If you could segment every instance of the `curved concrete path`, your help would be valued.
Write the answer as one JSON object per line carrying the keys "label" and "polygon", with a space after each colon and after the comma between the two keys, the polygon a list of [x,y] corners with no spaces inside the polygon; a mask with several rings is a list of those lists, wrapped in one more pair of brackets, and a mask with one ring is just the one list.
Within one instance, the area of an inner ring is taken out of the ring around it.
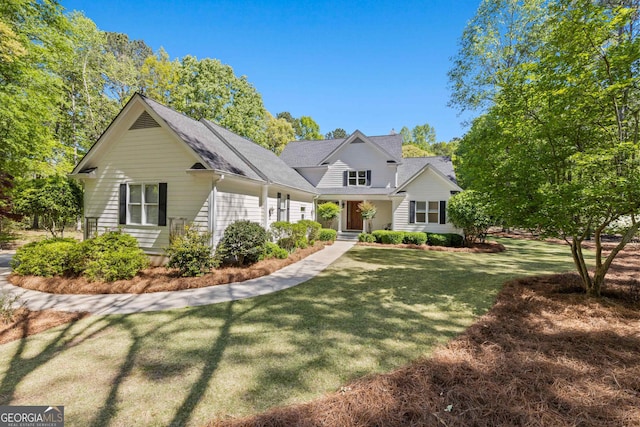
{"label": "curved concrete path", "polygon": [[28,290],[9,284],[6,279],[10,272],[9,263],[12,254],[6,253],[0,254],[0,291],[15,295],[20,295],[20,302],[32,310],[54,309],[62,311],[81,312],[89,312],[93,314],[126,314],[205,305],[243,299],[271,293],[298,285],[312,278],[322,271],[351,248],[355,242],[347,241],[337,241],[332,244],[300,261],[279,270],[270,275],[242,282],[187,290],[138,294],[60,295]]}

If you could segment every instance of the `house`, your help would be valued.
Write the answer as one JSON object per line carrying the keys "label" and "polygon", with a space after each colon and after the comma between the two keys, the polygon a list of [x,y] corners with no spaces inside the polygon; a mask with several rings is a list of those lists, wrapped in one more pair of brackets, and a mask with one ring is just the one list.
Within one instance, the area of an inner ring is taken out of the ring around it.
{"label": "house", "polygon": [[169,243],[170,235],[190,223],[210,231],[212,246],[219,241],[226,227],[234,221],[244,219],[259,223],[267,228],[277,220],[296,222],[302,219],[315,219],[315,207],[319,202],[332,201],[345,208],[337,225],[339,231],[360,231],[364,226],[356,208],[359,201],[368,200],[376,204],[379,212],[373,222],[374,228],[439,232],[459,232],[446,219],[446,203],[451,194],[461,190],[456,183],[450,159],[442,157],[407,159],[401,157],[401,137],[397,135],[368,137],[358,131],[345,139],[322,141],[300,141],[289,143],[280,158],[270,151],[207,120],[195,120],[140,94],[135,94],[70,174],[84,184],[85,237],[118,228],[136,237],[146,253],[161,256]]}
{"label": "house", "polygon": [[293,222],[314,216],[314,203],[317,193],[313,186],[275,154],[207,120],[197,121],[139,94],[135,94],[70,174],[84,184],[85,237],[108,230],[120,228],[137,238],[142,248],[158,262],[169,243],[170,233],[182,229],[184,225],[192,222],[201,228],[212,232],[212,246],[219,241],[225,228],[236,220],[247,219],[268,227],[273,221],[286,220]]}
{"label": "house", "polygon": [[377,212],[372,224],[373,229],[389,229],[407,231],[422,231],[436,233],[455,233],[462,234],[462,230],[456,228],[447,221],[446,206],[451,195],[460,191],[450,158],[442,156],[415,158],[402,158],[402,135],[373,136],[369,137],[358,130],[345,139],[310,141],[297,141],[289,143],[282,152],[281,158],[304,177],[319,193],[317,203],[330,201],[336,203],[343,208],[337,224],[338,232],[363,231],[363,221],[358,209],[358,204],[366,200],[377,206]]}

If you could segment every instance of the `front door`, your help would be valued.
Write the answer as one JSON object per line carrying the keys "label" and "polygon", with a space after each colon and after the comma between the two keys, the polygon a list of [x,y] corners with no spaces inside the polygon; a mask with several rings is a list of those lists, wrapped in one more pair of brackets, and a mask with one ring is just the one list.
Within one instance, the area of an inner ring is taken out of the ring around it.
{"label": "front door", "polygon": [[362,201],[347,201],[347,230],[356,230],[361,231],[363,228],[363,221],[362,216],[358,208],[358,204]]}

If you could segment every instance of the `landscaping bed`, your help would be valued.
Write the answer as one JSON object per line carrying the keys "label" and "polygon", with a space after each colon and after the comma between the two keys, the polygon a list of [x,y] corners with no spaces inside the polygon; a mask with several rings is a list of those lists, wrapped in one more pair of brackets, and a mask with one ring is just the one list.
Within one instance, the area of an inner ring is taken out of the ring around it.
{"label": "landscaping bed", "polygon": [[494,307],[457,338],[434,352],[431,357],[418,360],[393,372],[357,380],[322,398],[305,404],[282,407],[254,416],[231,421],[210,422],[209,426],[258,426],[273,425],[322,426],[384,426],[439,425],[509,426],[514,425],[547,426],[569,426],[638,425],[640,414],[640,305],[637,291],[640,260],[637,246],[620,253],[607,277],[607,286],[602,299],[587,298],[582,291],[578,275],[571,273],[536,276],[509,281],[500,292]]}
{"label": "landscaping bed", "polygon": [[29,336],[63,324],[81,319],[90,315],[84,312],[74,313],[51,310],[32,311],[26,308],[22,307],[15,310],[12,321],[5,323],[0,323],[0,344],[2,344]]}
{"label": "landscaping bed", "polygon": [[298,249],[286,259],[267,259],[245,267],[227,267],[214,269],[212,272],[199,277],[180,277],[176,270],[163,267],[156,267],[144,269],[131,280],[119,280],[112,282],[90,282],[84,277],[50,277],[10,275],[8,279],[10,283],[27,289],[56,294],[88,294],[143,293],[184,290],[244,281],[267,275],[296,262],[324,248],[326,242],[316,242],[316,244],[303,249]]}

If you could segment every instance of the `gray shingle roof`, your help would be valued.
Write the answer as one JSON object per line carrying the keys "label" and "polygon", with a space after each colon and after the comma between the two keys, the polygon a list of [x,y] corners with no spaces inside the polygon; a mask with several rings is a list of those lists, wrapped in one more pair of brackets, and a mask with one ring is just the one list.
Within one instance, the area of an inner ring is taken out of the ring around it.
{"label": "gray shingle roof", "polygon": [[176,134],[204,160],[209,167],[215,170],[236,174],[260,181],[267,181],[293,188],[315,193],[317,191],[302,176],[288,166],[277,156],[272,152],[212,122],[205,120],[197,121],[149,98],[140,95],[146,104],[167,123]]}
{"label": "gray shingle roof", "polygon": [[[290,166],[296,168],[318,166],[322,161],[345,141],[345,139],[334,139],[332,140],[302,141],[294,141],[287,144],[279,157]],[[402,136],[398,134],[396,135],[388,135],[367,137],[367,139],[398,160],[402,159]]]}
{"label": "gray shingle roof", "polygon": [[397,189],[393,188],[387,188],[365,187],[348,186],[346,187],[342,187],[320,188],[316,189],[323,195],[387,195],[391,193]]}
{"label": "gray shingle roof", "polygon": [[398,166],[398,187],[402,186],[418,172],[428,165],[431,165],[454,183],[457,183],[455,174],[450,157],[446,156],[434,156],[430,157],[404,158],[403,163]]}

